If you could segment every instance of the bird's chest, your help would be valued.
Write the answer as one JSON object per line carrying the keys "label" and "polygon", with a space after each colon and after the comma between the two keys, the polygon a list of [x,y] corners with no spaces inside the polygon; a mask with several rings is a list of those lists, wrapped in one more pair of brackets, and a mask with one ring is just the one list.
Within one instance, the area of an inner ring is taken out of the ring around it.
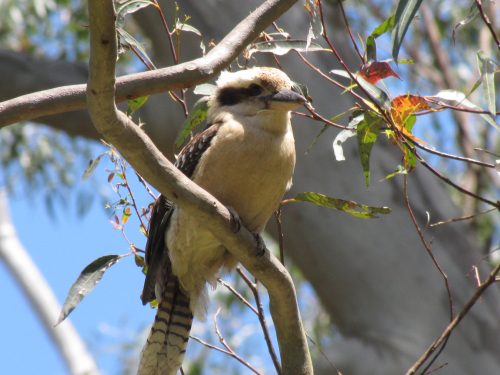
{"label": "bird's chest", "polygon": [[291,132],[286,134],[278,135],[263,131],[259,132],[245,129],[236,129],[225,136],[218,138],[211,146],[212,152],[203,156],[196,171],[194,181],[213,195],[224,204],[233,208],[239,215],[244,225],[252,231],[261,231],[272,214],[277,208],[282,197],[291,181],[295,162],[294,140]]}

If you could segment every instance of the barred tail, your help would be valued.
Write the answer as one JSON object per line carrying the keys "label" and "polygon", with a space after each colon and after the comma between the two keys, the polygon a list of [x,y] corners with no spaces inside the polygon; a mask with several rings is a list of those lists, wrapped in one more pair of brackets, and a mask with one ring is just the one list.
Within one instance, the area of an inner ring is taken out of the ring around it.
{"label": "barred tail", "polygon": [[138,375],[176,375],[181,366],[189,337],[193,316],[189,306],[189,298],[180,288],[178,280],[174,277],[170,277],[163,289],[162,300],[159,304],[157,314],[146,343],[142,351],[138,373]]}

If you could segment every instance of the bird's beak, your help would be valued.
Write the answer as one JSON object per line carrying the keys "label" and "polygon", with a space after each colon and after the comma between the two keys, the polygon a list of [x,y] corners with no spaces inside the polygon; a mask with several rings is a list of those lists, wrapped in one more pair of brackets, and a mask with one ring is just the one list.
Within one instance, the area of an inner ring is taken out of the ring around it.
{"label": "bird's beak", "polygon": [[303,104],[307,102],[307,99],[302,95],[292,90],[285,89],[273,94],[263,97],[263,99],[266,103],[269,109],[278,110],[292,110]]}

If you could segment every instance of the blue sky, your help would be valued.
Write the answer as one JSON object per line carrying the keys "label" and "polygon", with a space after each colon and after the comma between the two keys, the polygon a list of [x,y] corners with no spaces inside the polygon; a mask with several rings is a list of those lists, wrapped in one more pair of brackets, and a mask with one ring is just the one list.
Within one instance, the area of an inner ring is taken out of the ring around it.
{"label": "blue sky", "polygon": [[[49,215],[40,193],[28,198],[19,194],[9,200],[11,215],[20,239],[47,280],[62,305],[69,289],[83,268],[98,257],[110,254],[123,254],[129,252],[127,243],[119,231],[114,230],[110,223],[111,211],[105,209],[95,198],[87,214],[78,217],[75,207],[56,206],[56,218]],[[155,311],[142,305],[139,298],[144,278],[132,257],[126,257],[109,269],[94,290],[88,294],[72,313],[69,318],[87,344],[89,350],[96,360],[102,373],[107,375],[122,374],[123,356],[131,353],[124,350],[125,346],[135,345],[139,351],[144,339],[140,334],[147,330],[154,317]],[[6,358],[2,361],[0,373],[21,375],[39,373],[46,375],[63,375],[68,373],[61,358],[32,309],[4,265],[0,261],[0,282],[3,300],[8,302],[0,314],[0,330],[4,338],[0,344],[10,346],[0,348],[0,359]],[[233,315],[223,308],[218,321],[225,338],[239,354],[259,368],[273,371],[256,317],[247,309],[234,306]],[[214,334],[212,318],[217,308],[227,304],[228,291],[219,286],[216,293],[212,292],[211,299],[219,302],[212,303],[205,322],[195,322],[192,333],[215,345],[218,341]],[[204,364],[210,374],[222,373],[220,366],[233,373],[246,373],[244,368],[235,361],[212,350]],[[103,158],[93,174],[94,181],[106,188],[111,202],[119,200],[107,185],[107,176],[112,165]],[[139,248],[144,248],[145,238],[139,231],[137,221],[133,215],[126,226],[126,236]],[[129,168],[128,177],[139,206],[144,207],[151,201]],[[187,355],[189,359],[205,358],[207,354],[203,347],[191,340]],[[299,287],[304,289],[307,296],[314,299],[311,289],[305,282]],[[96,185],[79,179],[78,188]],[[100,147],[94,147],[94,158],[104,150]],[[268,306],[266,294],[262,291],[263,306]],[[311,313],[304,307],[305,316],[317,313],[317,308]],[[225,275],[224,279],[234,285],[234,279]],[[267,323],[272,324],[270,316]],[[26,360],[28,352],[30,360]]]}
{"label": "blue sky", "polygon": [[[128,252],[127,244],[118,231],[113,230],[109,223],[108,214],[95,200],[86,216],[77,217],[74,209],[56,209],[56,219],[50,217],[42,200],[35,196],[26,200],[20,196],[9,200],[11,214],[20,239],[51,286],[59,301],[63,302],[70,287],[82,269],[95,258],[107,254],[122,254]],[[132,257],[127,257],[111,268],[97,286],[71,314],[70,319],[83,337],[105,374],[117,374],[119,369],[118,354],[120,344],[133,341],[135,335],[153,319],[154,311],[148,307],[143,307],[139,299],[143,278]],[[4,265],[0,261],[0,282],[4,304],[1,314],[0,327],[3,336],[2,345],[8,343],[9,347],[0,348],[0,358],[4,357],[1,373],[21,375],[39,373],[43,368],[43,374],[56,375],[67,373],[62,361],[30,306]],[[134,226],[128,230],[127,235],[140,246],[144,245],[144,239]],[[96,171],[97,178],[105,182],[104,167]]]}

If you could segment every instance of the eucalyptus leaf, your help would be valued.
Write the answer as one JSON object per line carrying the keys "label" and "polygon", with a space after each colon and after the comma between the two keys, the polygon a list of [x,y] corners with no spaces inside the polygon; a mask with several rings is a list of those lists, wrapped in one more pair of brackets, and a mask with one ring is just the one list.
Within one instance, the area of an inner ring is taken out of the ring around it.
{"label": "eucalyptus leaf", "polygon": [[92,160],[90,160],[88,166],[85,170],[82,176],[82,179],[85,180],[89,178],[95,170],[102,158],[106,153],[103,153],[96,158]]}
{"label": "eucalyptus leaf", "polygon": [[116,21],[117,27],[123,27],[126,14],[127,15],[133,13],[139,10],[151,5],[156,5],[152,1],[146,0],[131,0],[124,3],[117,9],[116,14]]}
{"label": "eucalyptus leaf", "polygon": [[329,197],[320,193],[310,192],[303,192],[294,197],[292,201],[301,202],[306,202],[327,208],[339,210],[356,217],[365,219],[376,218],[378,214],[389,214],[392,210],[388,207],[374,207],[352,201]]}
{"label": "eucalyptus leaf", "polygon": [[63,321],[74,309],[89,292],[93,290],[93,289],[102,278],[104,274],[110,267],[118,262],[125,255],[107,255],[98,258],[88,265],[84,269],[79,276],[70,289],[62,308],[60,315],[56,324],[57,325]]}
{"label": "eucalyptus leaf", "polygon": [[209,97],[205,96],[199,99],[195,104],[192,109],[182,126],[181,131],[177,137],[175,143],[176,147],[179,148],[182,146],[194,128],[204,121],[206,118],[208,110],[208,103]]}
{"label": "eucalyptus leaf", "polygon": [[496,100],[495,79],[495,75],[496,65],[494,61],[486,55],[483,51],[479,51],[477,55],[478,57],[478,61],[481,74],[481,78],[483,86],[483,90],[485,95],[488,106],[488,109],[491,115],[494,117],[496,113]]}
{"label": "eucalyptus leaf", "polygon": [[[430,97],[433,97],[448,101],[454,102],[455,104],[465,108],[477,111],[484,111],[482,108],[468,100],[465,94],[461,92],[454,90],[443,90]],[[478,115],[481,117],[492,126],[498,130],[500,130],[500,126],[496,122],[491,114],[485,114],[483,113]]]}
{"label": "eucalyptus leaf", "polygon": [[127,114],[130,115],[134,113],[140,109],[147,101],[149,97],[148,95],[144,96],[143,96],[128,100],[127,103]]}
{"label": "eucalyptus leaf", "polygon": [[272,41],[260,42],[253,44],[251,48],[247,51],[249,56],[257,52],[272,53],[279,56],[284,55],[293,50],[300,52],[329,51],[316,43],[312,42],[308,45],[307,41],[299,40],[281,40],[279,41]]}
{"label": "eucalyptus leaf", "polygon": [[145,50],[141,44],[131,35],[123,29],[118,26],[116,30],[120,38],[120,44],[123,44],[131,48],[133,48],[143,57],[149,68],[156,69],[154,64],[147,54]]}
{"label": "eucalyptus leaf", "polygon": [[422,2],[422,0],[400,0],[397,7],[395,17],[394,26],[392,32],[392,56],[396,62],[398,57],[399,51],[401,46],[405,35],[408,29],[410,24],[414,17]]}
{"label": "eucalyptus leaf", "polygon": [[370,157],[373,146],[375,143],[380,132],[382,122],[382,119],[373,112],[368,111],[364,113],[363,121],[359,122],[356,128],[360,158],[366,185],[368,188],[370,181]]}

